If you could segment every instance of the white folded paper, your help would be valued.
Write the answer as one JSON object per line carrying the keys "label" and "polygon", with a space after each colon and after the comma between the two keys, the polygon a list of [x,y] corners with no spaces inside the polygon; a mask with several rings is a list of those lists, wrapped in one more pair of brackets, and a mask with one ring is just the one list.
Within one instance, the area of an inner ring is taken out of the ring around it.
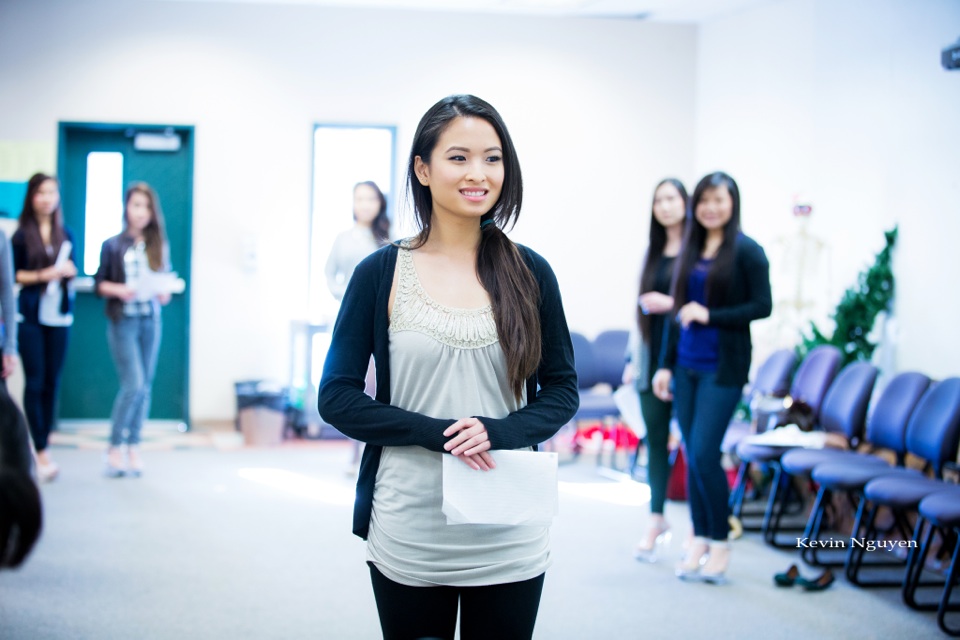
{"label": "white folded paper", "polygon": [[633,384],[624,384],[617,389],[613,394],[613,398],[623,420],[634,432],[641,440],[646,434],[646,427],[642,417],[639,401],[639,396]]}
{"label": "white folded paper", "polygon": [[[71,326],[73,322],[73,313],[62,314],[61,308],[63,280],[55,279],[48,282],[40,297],[38,309],[38,320],[41,325],[48,326]],[[72,243],[65,239],[61,245],[58,255],[55,261],[55,266],[62,267],[69,261],[72,249]],[[74,287],[72,278],[67,284],[68,288]],[[68,290],[68,295],[72,294]]]}
{"label": "white folded paper", "polygon": [[149,269],[139,275],[136,283],[137,299],[142,301],[151,299],[159,295],[178,293],[182,293],[185,289],[185,285],[184,281],[178,278],[176,272],[158,272]]}
{"label": "white folded paper", "polygon": [[807,432],[801,431],[797,425],[789,424],[757,434],[747,436],[744,440],[752,444],[768,446],[793,447],[798,447],[814,449],[822,449],[825,445],[826,433],[821,431],[813,431]]}
{"label": "white folded paper", "polygon": [[558,455],[554,452],[542,452],[498,450],[491,453],[496,465],[492,471],[480,471],[469,468],[463,461],[452,455],[443,455],[443,497],[442,512],[447,516],[447,524],[482,524],[507,525],[549,526],[558,512]]}

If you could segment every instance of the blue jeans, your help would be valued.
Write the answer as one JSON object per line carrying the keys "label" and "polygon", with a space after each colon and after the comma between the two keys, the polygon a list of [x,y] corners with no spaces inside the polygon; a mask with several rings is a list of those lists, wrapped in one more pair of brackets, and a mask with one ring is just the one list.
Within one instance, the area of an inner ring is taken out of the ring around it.
{"label": "blue jeans", "polygon": [[727,539],[729,532],[729,487],[727,477],[721,465],[721,445],[727,428],[742,394],[742,388],[716,384],[716,372],[702,372],[677,366],[674,373],[674,404],[676,415],[686,448],[688,469],[688,488],[690,509],[695,535],[719,541]]}
{"label": "blue jeans", "polygon": [[118,320],[109,322],[107,334],[110,351],[116,367],[120,383],[120,388],[114,403],[111,417],[112,425],[110,444],[114,447],[121,445],[125,440],[129,445],[139,444],[141,428],[149,413],[152,384],[156,367],[161,331],[161,319],[158,315],[123,316]]}
{"label": "blue jeans", "polygon": [[47,448],[49,433],[55,429],[61,371],[64,363],[70,327],[58,327],[46,326],[35,323],[21,322],[19,326],[19,349],[25,377],[23,405],[36,450],[40,452]]}

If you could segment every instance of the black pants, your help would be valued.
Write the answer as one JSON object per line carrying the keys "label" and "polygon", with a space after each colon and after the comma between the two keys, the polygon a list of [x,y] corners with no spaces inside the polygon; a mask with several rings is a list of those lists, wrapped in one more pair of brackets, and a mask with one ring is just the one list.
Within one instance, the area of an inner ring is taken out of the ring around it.
{"label": "black pants", "polygon": [[460,640],[528,640],[532,637],[544,581],[544,573],[527,581],[476,587],[413,587],[399,584],[387,578],[368,562],[384,640],[453,640],[456,628],[458,603],[461,611]]}
{"label": "black pants", "polygon": [[21,322],[19,326],[19,349],[25,376],[25,383],[23,405],[36,450],[39,452],[47,449],[48,435],[55,427],[60,378],[66,352],[69,328],[45,326],[33,323]]}

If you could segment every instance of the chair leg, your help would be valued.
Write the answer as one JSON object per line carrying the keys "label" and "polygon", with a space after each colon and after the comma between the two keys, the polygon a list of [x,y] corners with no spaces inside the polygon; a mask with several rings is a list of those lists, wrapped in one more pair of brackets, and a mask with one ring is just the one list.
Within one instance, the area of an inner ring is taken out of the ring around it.
{"label": "chair leg", "polygon": [[[878,532],[876,524],[877,515],[881,505],[877,504],[870,508],[865,520],[861,520],[867,500],[862,496],[857,518],[851,538],[845,565],[845,571],[848,581],[863,588],[903,586],[903,577],[895,580],[887,579],[880,579],[871,581],[863,580],[859,574],[864,567],[892,567],[903,566],[907,563],[901,559],[891,560],[874,559],[870,562],[865,562],[865,556],[871,541],[876,541]],[[936,583],[917,583],[922,586],[929,586]],[[902,518],[904,514],[900,513],[894,516]],[[861,526],[862,522],[863,532],[859,537]]]}
{"label": "chair leg", "polygon": [[744,531],[762,531],[763,527],[763,522],[766,512],[766,508],[746,511],[744,503],[745,501],[746,487],[748,483],[749,468],[752,463],[748,461],[741,461],[741,465],[738,471],[738,478],[735,484],[736,491],[731,493],[731,513],[741,521]]}
{"label": "chair leg", "polygon": [[958,579],[956,574],[958,555],[960,555],[960,544],[955,544],[950,565],[947,574],[945,582],[944,589],[938,609],[937,616],[938,626],[947,634],[954,637],[960,636],[960,627],[956,627],[948,626],[945,619],[948,611],[955,611],[958,607],[950,605],[950,600],[954,585]]}
{"label": "chair leg", "polygon": [[[878,506],[872,506],[867,513],[866,508],[867,502],[866,497],[861,497],[854,525],[851,534],[851,540],[845,565],[845,573],[849,582],[860,585],[858,576],[864,553],[864,545],[855,544],[854,540],[859,537],[861,541],[866,540],[876,516]],[[864,528],[864,534],[860,536],[861,528]],[[866,511],[866,522],[863,518]]]}
{"label": "chair leg", "polygon": [[741,515],[746,484],[746,479],[749,463],[741,460],[738,471],[733,490],[731,492],[729,500],[732,515],[739,519]]}
{"label": "chair leg", "polygon": [[[932,523],[925,527],[926,523],[924,518],[918,517],[912,540],[916,543],[910,549],[903,581],[902,598],[905,604],[912,609],[923,610],[933,610],[937,609],[937,603],[929,604],[916,602],[916,590],[921,584],[921,578],[932,543],[935,537],[936,528]],[[926,527],[926,535],[923,534]]]}
{"label": "chair leg", "polygon": [[824,566],[817,555],[820,538],[820,534],[826,503],[831,497],[832,493],[828,488],[821,486],[818,491],[816,498],[808,519],[807,525],[803,533],[803,538],[806,542],[801,551],[801,558],[810,565]]}

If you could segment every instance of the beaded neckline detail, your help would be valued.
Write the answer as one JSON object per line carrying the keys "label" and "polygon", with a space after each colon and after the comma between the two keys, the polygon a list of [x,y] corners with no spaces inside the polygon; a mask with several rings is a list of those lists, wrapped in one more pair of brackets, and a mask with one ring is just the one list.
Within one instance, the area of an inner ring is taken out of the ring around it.
{"label": "beaded neckline detail", "polygon": [[461,309],[445,306],[432,299],[423,288],[413,263],[412,253],[405,242],[399,249],[397,259],[398,283],[390,323],[390,332],[415,331],[428,335],[441,343],[455,348],[476,349],[498,343],[498,338],[491,305],[476,309]]}

